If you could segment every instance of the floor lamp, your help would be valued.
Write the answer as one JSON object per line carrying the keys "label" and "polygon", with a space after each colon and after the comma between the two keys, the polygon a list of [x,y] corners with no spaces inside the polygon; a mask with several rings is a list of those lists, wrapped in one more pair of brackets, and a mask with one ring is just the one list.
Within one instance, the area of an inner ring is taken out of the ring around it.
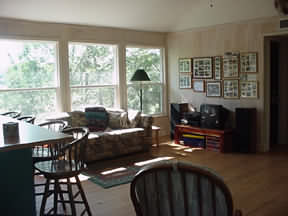
{"label": "floor lamp", "polygon": [[134,74],[131,79],[132,82],[137,81],[140,83],[140,107],[142,113],[142,82],[145,81],[150,81],[150,79],[148,75],[147,74],[144,69],[138,69]]}

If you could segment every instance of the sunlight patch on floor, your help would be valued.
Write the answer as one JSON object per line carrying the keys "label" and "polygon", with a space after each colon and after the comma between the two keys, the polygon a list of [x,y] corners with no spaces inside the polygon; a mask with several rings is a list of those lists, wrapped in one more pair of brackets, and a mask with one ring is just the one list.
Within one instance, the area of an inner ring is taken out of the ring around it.
{"label": "sunlight patch on floor", "polygon": [[183,151],[188,152],[199,151],[200,149],[200,151],[205,149],[198,147],[194,147],[192,148],[188,148]]}
{"label": "sunlight patch on floor", "polygon": [[142,166],[156,162],[167,160],[173,159],[175,157],[159,157],[152,159],[139,162],[135,163],[133,164],[137,166]]}
{"label": "sunlight patch on floor", "polygon": [[128,169],[124,167],[120,167],[118,168],[117,168],[105,171],[101,172],[101,175],[108,175],[113,173],[120,172]]}

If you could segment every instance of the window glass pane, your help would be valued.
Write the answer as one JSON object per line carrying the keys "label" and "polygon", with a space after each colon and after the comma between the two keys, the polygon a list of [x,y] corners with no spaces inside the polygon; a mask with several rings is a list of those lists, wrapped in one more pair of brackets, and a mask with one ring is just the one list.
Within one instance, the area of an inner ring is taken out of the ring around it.
{"label": "window glass pane", "polygon": [[25,88],[31,88],[52,87],[56,87],[56,73],[57,69],[56,58],[56,42],[46,42],[38,41],[40,42],[28,41],[4,40],[0,40],[0,57],[1,61],[0,66],[0,89]]}
{"label": "window glass pane", "polygon": [[[143,95],[142,102],[143,112],[147,114],[157,114],[162,112],[162,85],[146,85],[144,86],[143,87]],[[127,89],[128,107],[129,109],[133,109],[140,110],[140,87],[136,85],[130,85]]]}
{"label": "window glass pane", "polygon": [[115,88],[111,87],[105,87],[99,88],[101,87],[97,88],[72,88],[71,90],[72,106],[72,110],[83,110],[88,106],[102,105],[106,107],[114,107],[115,92]]}
{"label": "window glass pane", "polygon": [[22,115],[35,115],[40,113],[49,112],[56,112],[56,90],[52,89],[54,90],[20,91],[13,91],[1,92],[0,95],[0,108],[1,112],[10,111],[21,111]]}
{"label": "window glass pane", "polygon": [[149,77],[152,82],[162,82],[161,53],[161,49],[157,48],[153,49],[149,48],[126,48],[126,67],[127,83],[131,83],[130,81],[134,73],[137,69],[144,69],[147,73]]}
{"label": "window glass pane", "polygon": [[84,86],[95,85],[114,84],[116,83],[115,62],[115,53],[116,47],[109,45],[85,44],[73,43],[69,43],[69,60],[70,82],[70,86]]}

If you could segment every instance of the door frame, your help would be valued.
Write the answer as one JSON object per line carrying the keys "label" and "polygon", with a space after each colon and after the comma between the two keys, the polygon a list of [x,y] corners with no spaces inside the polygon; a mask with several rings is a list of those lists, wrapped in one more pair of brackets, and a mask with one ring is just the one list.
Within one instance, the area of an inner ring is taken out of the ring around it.
{"label": "door frame", "polygon": [[263,138],[264,144],[263,142],[264,147],[264,151],[266,152],[270,151],[270,123],[271,125],[270,119],[270,115],[271,91],[270,93],[271,88],[270,81],[271,77],[270,62],[270,40],[276,37],[280,37],[286,35],[288,35],[288,31],[282,31],[280,32],[271,33],[267,34],[263,34],[263,54],[264,82],[264,113],[263,111],[264,126],[261,130],[264,137]]}

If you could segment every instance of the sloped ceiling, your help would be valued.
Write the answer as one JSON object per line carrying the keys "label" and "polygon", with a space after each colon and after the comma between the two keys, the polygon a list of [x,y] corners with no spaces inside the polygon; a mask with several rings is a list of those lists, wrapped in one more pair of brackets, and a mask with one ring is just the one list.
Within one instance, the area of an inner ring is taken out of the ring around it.
{"label": "sloped ceiling", "polygon": [[[250,19],[274,16],[278,14],[274,6],[274,0],[0,0],[0,17],[52,22],[61,23],[78,24],[113,27],[149,31],[166,32],[170,32],[188,30],[195,27],[201,27]],[[209,7],[212,1],[213,7]]]}

